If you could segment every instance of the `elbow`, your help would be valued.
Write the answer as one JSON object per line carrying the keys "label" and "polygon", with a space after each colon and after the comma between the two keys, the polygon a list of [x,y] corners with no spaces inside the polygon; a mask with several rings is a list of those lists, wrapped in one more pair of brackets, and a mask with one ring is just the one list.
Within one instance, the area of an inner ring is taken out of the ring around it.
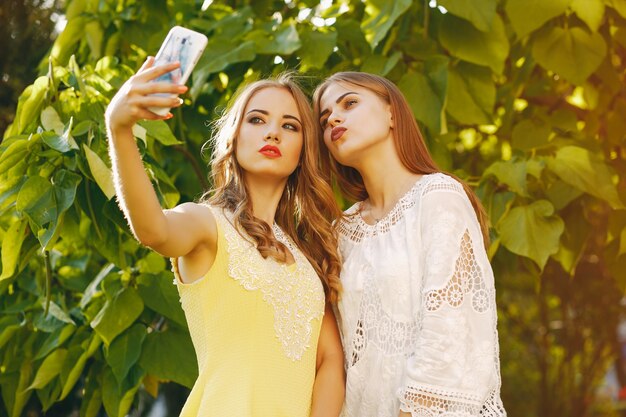
{"label": "elbow", "polygon": [[143,245],[155,249],[164,244],[169,237],[168,234],[168,225],[165,216],[146,216],[142,217],[134,216],[128,216],[128,223],[135,238]]}
{"label": "elbow", "polygon": [[134,235],[141,244],[150,248],[155,249],[161,246],[166,242],[167,238],[167,234],[165,230],[161,230],[153,228],[145,230],[133,230]]}

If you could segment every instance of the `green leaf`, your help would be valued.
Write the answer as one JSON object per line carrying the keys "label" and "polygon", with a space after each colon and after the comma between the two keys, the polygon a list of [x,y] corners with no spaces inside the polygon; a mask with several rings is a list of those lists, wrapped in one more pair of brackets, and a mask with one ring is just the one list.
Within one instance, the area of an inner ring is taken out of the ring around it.
{"label": "green leaf", "polygon": [[121,291],[111,300],[107,300],[103,308],[92,321],[90,325],[103,340],[107,346],[122,332],[132,325],[139,316],[143,310],[144,304],[141,298],[133,288],[126,288]]}
{"label": "green leaf", "polygon": [[42,132],[41,136],[43,141],[47,144],[50,148],[62,153],[68,152],[73,149],[71,145],[67,139],[62,136],[60,136],[53,132],[48,131],[46,132]]}
{"label": "green leaf", "polygon": [[501,243],[509,250],[514,253],[532,259],[542,270],[550,256],[558,252],[560,237],[564,229],[564,224],[562,219],[554,214],[554,208],[548,200],[540,200],[528,205],[515,207],[505,214],[496,227],[501,239]]}
{"label": "green leaf", "polygon": [[383,55],[373,54],[369,56],[364,60],[363,64],[360,69],[361,71],[379,75],[382,76],[386,76],[396,65],[402,57],[402,53],[399,51],[395,51],[389,58]]}
{"label": "green leaf", "polygon": [[528,174],[534,177],[539,180],[541,180],[541,174],[546,165],[544,160],[533,158],[529,158],[526,163],[526,167]]}
{"label": "green leaf", "polygon": [[142,127],[146,129],[147,134],[155,139],[164,145],[168,146],[173,145],[182,144],[182,142],[176,139],[171,130],[165,121],[161,120],[143,120],[137,123]]}
{"label": "green leaf", "polygon": [[47,412],[53,404],[58,401],[59,397],[61,393],[61,385],[58,377],[50,383],[44,387],[35,391],[41,404],[42,411]]}
{"label": "green leaf", "polygon": [[19,417],[22,415],[22,411],[33,391],[27,390],[27,384],[30,379],[33,366],[32,362],[29,360],[24,360],[20,367],[18,383],[16,384],[15,389],[13,408],[11,415],[13,417]]}
{"label": "green leaf", "polygon": [[[151,374],[162,380],[170,380],[190,388],[192,387],[198,375],[197,363],[192,343],[188,333],[170,326],[167,331],[159,332],[152,332],[146,338],[139,363],[141,367]],[[163,352],[168,352],[167,356],[163,355]],[[176,361],[170,360],[177,357]]]}
{"label": "green leaf", "polygon": [[19,139],[10,144],[0,155],[0,175],[6,172],[17,164],[22,160],[25,159],[29,152],[28,147],[29,140]]}
{"label": "green leaf", "polygon": [[[49,305],[48,314],[58,320],[67,324],[76,325],[76,324],[66,312],[54,302],[50,301]],[[45,300],[41,299],[42,306],[45,305]]]}
{"label": "green leaf", "polygon": [[137,289],[145,304],[149,308],[183,326],[186,326],[186,321],[184,313],[181,307],[178,293],[175,286],[172,283],[172,275],[166,271],[158,275],[148,274],[142,274],[137,277],[137,281],[138,285]]}
{"label": "green leaf", "polygon": [[496,73],[501,74],[504,68],[504,63],[509,54],[509,44],[504,25],[501,19],[498,15],[495,16],[491,30],[487,32],[483,32],[473,27],[469,22],[450,15],[446,13],[439,28],[439,38],[442,46],[448,50],[452,55],[466,61],[476,64],[490,67]]}
{"label": "green leaf", "polygon": [[139,324],[135,324],[123,333],[112,342],[107,351],[105,356],[107,362],[111,368],[119,384],[121,384],[131,368],[139,359],[141,352],[142,345],[147,334],[145,326]]}
{"label": "green leaf", "polygon": [[493,175],[498,179],[500,183],[506,184],[512,191],[522,196],[528,196],[527,189],[527,170],[526,161],[497,161],[486,169],[484,176]]}
{"label": "green leaf", "polygon": [[24,212],[38,227],[43,228],[46,224],[56,221],[57,215],[57,210],[52,183],[43,178],[38,176],[32,176],[23,185],[18,195],[16,203],[16,209],[20,212]]}
{"label": "green leaf", "polygon": [[70,324],[59,328],[54,331],[48,336],[43,344],[39,349],[35,358],[35,360],[41,359],[47,356],[51,351],[60,346],[75,332],[77,326]]}
{"label": "green leaf", "polygon": [[439,0],[438,4],[446,8],[449,13],[469,21],[478,29],[485,32],[490,30],[494,18],[496,14],[496,0]]}
{"label": "green leaf", "polygon": [[602,22],[604,16],[605,6],[602,0],[573,0],[571,6],[572,9],[580,19],[584,21],[593,32],[597,32]]}
{"label": "green leaf", "polygon": [[43,128],[48,131],[52,131],[58,135],[62,135],[64,130],[64,124],[61,120],[56,110],[52,106],[48,106],[42,110],[40,117]]}
{"label": "green leaf", "polygon": [[507,191],[500,192],[494,193],[488,204],[486,208],[489,214],[491,224],[496,225],[504,215],[509,211],[515,200],[516,196],[515,192]]}
{"label": "green leaf", "polygon": [[50,55],[56,63],[63,66],[67,65],[71,55],[73,54],[84,35],[85,25],[89,22],[86,17],[79,16],[72,19],[69,19],[63,31],[59,34],[52,47]]}
{"label": "green leaf", "polygon": [[140,259],[137,263],[137,267],[141,273],[157,274],[163,271],[166,267],[166,263],[164,257],[155,252],[150,251],[144,258]]}
{"label": "green leaf", "polygon": [[18,370],[13,372],[3,372],[2,378],[0,380],[0,393],[2,397],[6,413],[3,413],[3,416],[8,416],[12,412],[15,401],[15,397],[16,388],[19,382],[20,374]]}
{"label": "green leaf", "polygon": [[36,228],[36,236],[45,249],[56,232],[60,216],[73,204],[77,187],[82,177],[62,169],[55,173],[53,180],[54,185],[40,176],[32,176],[24,183],[17,197],[16,206],[17,210],[26,214]]}
{"label": "green leaf", "polygon": [[460,63],[456,68],[449,68],[447,98],[446,109],[452,117],[461,123],[466,124],[486,124],[491,123],[496,96],[496,88],[493,80],[491,71],[487,68],[465,63]]}
{"label": "green leaf", "polygon": [[96,276],[90,283],[85,290],[79,305],[81,309],[85,309],[97,292],[98,294],[100,284],[105,277],[108,276],[115,267],[115,264],[109,263],[103,266]]}
{"label": "green leaf", "polygon": [[22,220],[12,223],[2,239],[2,252],[1,256],[2,262],[2,273],[0,276],[0,281],[12,277],[16,269],[18,262],[22,244],[26,236],[25,234],[27,222]]}
{"label": "green leaf", "polygon": [[49,80],[47,76],[40,76],[33,84],[25,89],[19,100],[15,118],[16,122],[16,126],[11,133],[16,135],[24,132],[24,131],[31,123],[35,121],[39,114],[40,110],[44,103],[44,99],[49,87]]}
{"label": "green leaf", "polygon": [[427,61],[424,72],[418,72],[408,71],[399,81],[398,86],[408,101],[415,117],[426,125],[435,135],[445,130],[444,120],[442,114],[447,88],[447,58],[441,57],[437,57]]}
{"label": "green leaf", "polygon": [[532,54],[536,61],[543,67],[556,73],[577,85],[581,85],[600,65],[606,55],[607,47],[602,35],[595,33],[590,34],[584,29],[577,27],[566,29],[558,27],[553,27],[538,34],[533,45]]}
{"label": "green leaf", "polygon": [[546,191],[546,195],[551,202],[554,206],[556,210],[560,210],[565,207],[571,202],[583,194],[583,192],[577,188],[570,185],[560,180],[557,180],[552,183]]}
{"label": "green leaf", "polygon": [[549,144],[549,139],[551,131],[551,126],[545,121],[538,119],[524,119],[514,126],[512,133],[511,145],[516,149],[525,150],[529,150],[545,146]]}
{"label": "green leaf", "polygon": [[[8,177],[6,181],[0,179],[0,212],[4,211],[15,204],[17,196],[24,183],[25,183],[28,177],[20,172],[15,175],[8,173]],[[23,161],[19,163],[24,166],[25,169],[27,164]]]}
{"label": "green leaf", "polygon": [[63,388],[61,393],[60,400],[64,399],[69,394],[81,375],[88,359],[93,356],[96,350],[100,347],[102,340],[98,335],[94,334],[91,338],[84,342],[79,346],[74,345],[68,350],[68,354],[65,359],[61,373],[61,380],[63,383]]}
{"label": "green leaf", "polygon": [[398,0],[394,1],[382,0],[365,0],[365,11],[367,16],[361,24],[361,28],[367,40],[374,49],[382,39],[383,40],[397,19],[409,9],[412,3],[412,0]]}
{"label": "green leaf", "polygon": [[147,132],[145,128],[144,128],[138,124],[136,124],[132,126],[132,132],[134,137],[141,140],[143,142],[144,146],[147,146],[147,142],[146,137]]}
{"label": "green leaf", "polygon": [[513,27],[519,38],[522,38],[540,27],[549,20],[564,13],[573,0],[552,0],[548,1],[542,0],[508,0],[506,4],[505,9]]}
{"label": "green leaf", "polygon": [[[56,126],[54,131],[46,131],[41,134],[42,140],[51,148],[63,153],[69,152],[71,150],[77,150],[79,148],[75,140],[71,134],[73,119],[71,118],[67,126],[62,126],[59,132]],[[53,112],[55,111],[50,106],[49,108]]]}
{"label": "green leaf", "polygon": [[103,376],[102,397],[103,402],[106,412],[109,417],[121,417],[126,416],[131,406],[136,393],[140,386],[145,373],[142,369],[135,367],[130,372],[127,379],[121,384],[118,384],[112,372],[109,368],[105,368]]}
{"label": "green leaf", "polygon": [[585,219],[585,215],[581,206],[575,206],[573,210],[568,210],[564,213],[563,218],[566,227],[562,236],[559,251],[552,257],[560,263],[564,270],[570,274],[570,276],[574,276],[577,265],[587,245],[588,239],[592,230],[592,226]]}
{"label": "green leaf", "polygon": [[28,390],[41,388],[45,386],[55,377],[60,374],[63,363],[67,355],[67,349],[57,349],[45,358],[41,365],[40,365],[34,380],[28,388]]}
{"label": "green leaf", "polygon": [[269,32],[262,29],[252,31],[247,34],[245,38],[246,41],[254,41],[257,54],[274,55],[289,55],[293,53],[302,46],[299,36],[294,24],[286,22],[274,31]]}
{"label": "green leaf", "polygon": [[82,179],[82,177],[70,171],[64,169],[60,169],[55,174],[52,181],[54,188],[54,193],[58,214],[60,215],[70,208],[73,204],[75,200],[77,188]]}
{"label": "green leaf", "polygon": [[317,30],[311,30],[307,28],[306,30],[301,30],[299,34],[302,43],[302,47],[298,51],[298,55],[301,59],[302,70],[305,71],[309,68],[323,68],[328,58],[332,53],[337,43],[337,31],[330,31],[324,32]]}
{"label": "green leaf", "polygon": [[86,379],[85,387],[83,393],[83,397],[81,402],[80,415],[82,417],[97,417],[98,414],[102,405],[102,378],[103,368],[95,363],[90,369]]}
{"label": "green leaf", "polygon": [[84,28],[87,42],[89,46],[91,59],[96,60],[101,57],[103,42],[104,35],[104,31],[101,24],[98,20],[92,20],[85,24]]}
{"label": "green leaf", "polygon": [[193,84],[191,96],[196,97],[202,87],[210,75],[227,69],[230,65],[241,62],[246,62],[253,61],[256,56],[256,49],[255,42],[251,41],[240,42],[230,39],[216,38],[212,38],[206,48],[193,73],[192,78]]}
{"label": "green leaf", "polygon": [[613,181],[614,172],[597,154],[593,153],[586,149],[574,146],[565,146],[557,151],[556,156],[551,158],[547,158],[547,162],[549,169],[557,174],[564,182],[598,198],[605,200],[615,209],[621,209],[625,208],[624,204],[620,199],[615,185]]}
{"label": "green leaf", "polygon": [[22,327],[19,320],[14,316],[6,316],[1,318],[0,319],[0,348],[2,348],[14,335],[18,330]]}
{"label": "green leaf", "polygon": [[110,199],[116,194],[113,180],[113,176],[112,172],[108,167],[96,153],[90,149],[87,145],[83,143],[83,147],[90,170],[96,182],[107,198]]}

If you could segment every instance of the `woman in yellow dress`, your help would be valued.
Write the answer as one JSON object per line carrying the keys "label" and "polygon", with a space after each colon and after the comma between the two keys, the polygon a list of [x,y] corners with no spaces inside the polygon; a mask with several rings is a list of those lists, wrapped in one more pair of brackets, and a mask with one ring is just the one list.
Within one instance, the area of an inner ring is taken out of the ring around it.
{"label": "woman in yellow dress", "polygon": [[[330,220],[339,214],[330,188],[318,171],[316,129],[308,101],[297,85],[287,77],[258,81],[247,86],[232,103],[218,123],[212,166],[214,188],[197,203],[184,203],[170,210],[163,210],[143,166],[132,132],[132,126],[140,119],[157,120],[171,118],[171,113],[161,117],[150,111],[149,107],[173,107],[181,105],[177,95],[186,91],[186,87],[150,81],[178,67],[176,63],[153,67],[154,58],[149,58],[137,74],[130,78],[113,99],[106,111],[109,145],[118,200],[133,232],[140,242],[172,260],[176,282],[198,360],[199,376],[180,416],[227,417],[279,417],[338,416],[344,398],[344,372],[342,348],[331,304],[336,303],[340,286],[338,282],[340,263]],[[174,98],[153,96],[157,93],[176,94]]]}

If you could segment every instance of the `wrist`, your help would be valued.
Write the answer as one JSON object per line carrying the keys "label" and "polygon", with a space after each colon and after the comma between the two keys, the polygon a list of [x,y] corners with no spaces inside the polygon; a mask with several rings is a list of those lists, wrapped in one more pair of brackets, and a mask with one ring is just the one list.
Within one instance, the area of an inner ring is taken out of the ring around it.
{"label": "wrist", "polygon": [[107,133],[110,140],[115,142],[120,141],[126,141],[129,136],[133,138],[132,125],[114,125],[107,123]]}

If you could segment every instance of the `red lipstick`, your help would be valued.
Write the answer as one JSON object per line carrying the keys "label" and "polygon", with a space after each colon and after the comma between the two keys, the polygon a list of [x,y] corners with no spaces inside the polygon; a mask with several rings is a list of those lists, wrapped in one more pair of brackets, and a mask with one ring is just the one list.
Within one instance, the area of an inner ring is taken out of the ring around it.
{"label": "red lipstick", "polygon": [[342,137],[344,133],[347,129],[343,127],[336,127],[332,129],[331,134],[331,139],[333,142],[338,140]]}
{"label": "red lipstick", "polygon": [[270,157],[274,157],[274,158],[282,156],[282,155],[279,149],[275,146],[270,145],[266,145],[260,149],[259,152],[264,155]]}

